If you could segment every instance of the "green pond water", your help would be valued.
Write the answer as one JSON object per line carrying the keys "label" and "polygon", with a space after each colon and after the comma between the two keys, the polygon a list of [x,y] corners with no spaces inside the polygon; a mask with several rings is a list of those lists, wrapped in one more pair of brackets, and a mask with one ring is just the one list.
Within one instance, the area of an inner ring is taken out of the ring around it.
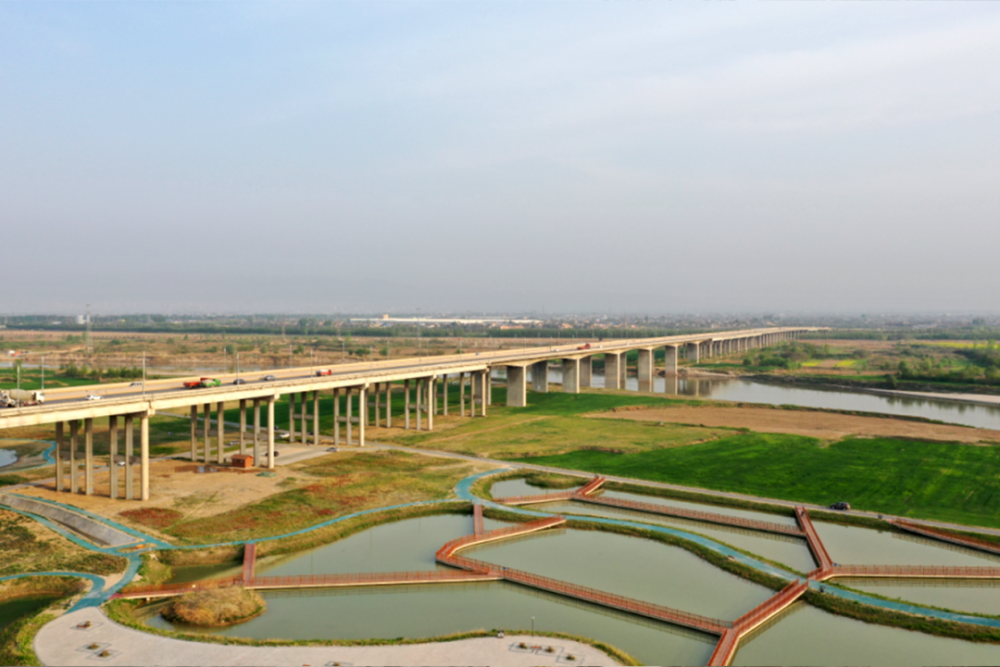
{"label": "green pond water", "polygon": [[[534,495],[563,492],[571,489],[560,489],[544,487],[538,487],[530,485],[523,479],[511,479],[497,482],[492,485],[490,489],[490,493],[493,498],[498,498],[514,496]],[[581,478],[580,484],[583,485],[586,481]]]}
{"label": "green pond water", "polygon": [[901,629],[865,623],[825,612],[800,602],[795,604],[786,612],[741,643],[733,662],[737,666],[765,665],[872,666],[893,665],[921,666],[946,665],[1000,665],[1000,646],[939,637]]}
{"label": "green pond water", "polygon": [[0,602],[0,631],[1,631],[22,617],[31,615],[45,608],[59,598],[56,596],[46,596],[31,596],[15,598],[7,601]]}
{"label": "green pond water", "polygon": [[733,508],[703,503],[698,503],[647,495],[607,490],[597,494],[605,497],[652,504],[658,504],[728,516],[768,522],[791,526],[797,526],[794,516],[788,516]]}
{"label": "green pond water", "polygon": [[[714,637],[505,582],[263,592],[268,608],[262,616],[231,628],[204,630],[172,625],[158,614],[164,603],[145,605],[137,613],[149,626],[246,638],[309,639],[422,638],[480,629],[529,630],[534,616],[536,630],[564,632],[608,642],[648,664],[704,665],[714,648]],[[770,597],[771,591],[721,571],[682,549],[653,541],[594,531],[558,529],[464,551],[472,557],[595,588],[722,619],[733,619]],[[742,644],[735,664],[860,664],[1000,664],[1000,647],[940,638],[853,621],[800,604]],[[377,526],[320,548],[259,561],[258,572],[263,576],[437,569],[432,554],[447,541],[471,533],[473,520],[467,515],[438,515]],[[908,600],[974,612],[995,613],[998,590],[994,585],[925,587],[911,581],[910,587],[888,588],[881,582],[853,581],[850,586]],[[698,523],[668,521],[671,526],[686,523],[702,535],[717,530],[719,539],[751,551],[804,547]],[[175,581],[237,574],[241,568],[230,565],[175,569]],[[904,555],[914,548],[926,559],[931,552],[944,559],[967,555],[922,542],[888,541]],[[844,528],[837,542],[843,550],[854,545],[849,537],[856,535],[861,548],[873,548],[870,541],[892,536],[857,528]],[[575,506],[592,512],[605,508],[565,502],[564,512]],[[609,515],[631,518],[632,513],[609,510]],[[507,524],[486,520],[487,530]]]}
{"label": "green pond water", "polygon": [[605,507],[585,503],[566,501],[535,506],[538,510],[566,515],[577,514],[585,514],[667,526],[686,531],[700,534],[729,545],[755,554],[787,566],[793,570],[805,573],[817,567],[804,539],[705,523],[665,517],[644,513]]}
{"label": "green pond water", "polygon": [[1000,562],[1000,557],[934,540],[899,533],[820,522],[813,523],[833,562],[842,564],[871,565],[983,566],[997,566]]}

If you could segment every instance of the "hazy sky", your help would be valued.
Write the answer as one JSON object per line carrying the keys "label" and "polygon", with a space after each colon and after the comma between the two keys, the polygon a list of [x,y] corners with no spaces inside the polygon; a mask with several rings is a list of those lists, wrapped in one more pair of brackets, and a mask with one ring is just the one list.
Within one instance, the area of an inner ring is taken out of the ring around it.
{"label": "hazy sky", "polygon": [[80,312],[89,301],[97,312],[528,311],[1000,311],[1000,4],[991,2],[416,2],[177,2],[0,2],[0,264],[4,271],[0,312]]}

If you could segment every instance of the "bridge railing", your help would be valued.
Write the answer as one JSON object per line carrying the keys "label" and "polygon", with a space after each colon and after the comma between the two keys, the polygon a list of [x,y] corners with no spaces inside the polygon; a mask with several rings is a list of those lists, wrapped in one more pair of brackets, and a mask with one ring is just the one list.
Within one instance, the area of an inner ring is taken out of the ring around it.
{"label": "bridge railing", "polygon": [[483,543],[527,533],[533,532],[565,523],[565,518],[557,516],[507,527],[483,533],[478,535],[474,534],[464,536],[450,541],[441,547],[436,554],[436,558],[446,557],[463,548],[478,543]]}
{"label": "bridge railing", "polygon": [[649,513],[671,516],[728,525],[750,529],[785,534],[793,536],[802,537],[804,533],[796,527],[775,523],[681,508],[674,507],[667,505],[639,502],[601,496],[599,497],[583,497],[578,500],[590,503]]}
{"label": "bridge railing", "polygon": [[831,576],[886,577],[971,578],[990,578],[1000,579],[1000,567],[978,566],[917,566],[895,565],[837,565],[829,569]]}

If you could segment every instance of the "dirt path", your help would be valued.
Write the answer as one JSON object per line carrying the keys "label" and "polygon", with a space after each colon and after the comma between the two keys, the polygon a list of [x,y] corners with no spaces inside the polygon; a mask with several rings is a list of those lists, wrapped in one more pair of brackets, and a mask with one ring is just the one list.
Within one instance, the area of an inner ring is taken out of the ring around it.
{"label": "dirt path", "polygon": [[977,444],[1000,444],[1000,431],[995,430],[925,423],[900,419],[856,416],[818,411],[742,407],[690,406],[623,410],[594,414],[589,416],[600,418],[625,419],[640,421],[657,421],[713,427],[747,428],[757,432],[786,433],[816,437],[825,440],[837,440],[850,435],[905,437]]}

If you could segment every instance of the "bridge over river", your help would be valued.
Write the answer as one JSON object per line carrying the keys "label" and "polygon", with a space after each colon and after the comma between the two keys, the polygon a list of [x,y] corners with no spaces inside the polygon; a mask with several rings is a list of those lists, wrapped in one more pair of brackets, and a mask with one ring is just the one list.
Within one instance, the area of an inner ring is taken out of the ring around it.
{"label": "bridge over river", "polygon": [[[327,369],[303,367],[270,371],[266,379],[219,375],[220,386],[186,389],[182,382],[200,378],[175,378],[136,383],[74,387],[47,391],[45,403],[0,410],[0,429],[56,424],[56,491],[94,494],[93,420],[107,418],[110,440],[110,496],[117,497],[119,485],[117,461],[124,462],[125,500],[149,500],[150,493],[149,418],[159,411],[182,409],[190,413],[191,461],[224,463],[225,433],[224,405],[238,401],[240,408],[239,446],[243,455],[251,438],[254,464],[275,467],[275,404],[285,393],[289,395],[289,440],[319,445],[320,392],[333,392],[334,444],[340,444],[343,425],[345,442],[364,445],[366,424],[393,426],[392,395],[404,393],[404,410],[394,423],[402,428],[433,429],[434,414],[449,414],[449,385],[458,382],[460,416],[484,416],[492,397],[492,369],[506,368],[507,406],[526,407],[528,372],[534,391],[545,392],[549,390],[547,369],[552,362],[561,364],[563,392],[576,393],[591,386],[593,357],[604,357],[605,389],[620,389],[625,387],[626,354],[637,350],[639,391],[653,391],[655,351],[665,349],[665,374],[676,374],[681,356],[691,361],[773,345],[818,329],[799,327],[784,327],[717,332],[642,339],[605,341],[593,344],[554,346],[340,365]],[[216,412],[214,449],[210,432],[213,408]],[[203,447],[199,447],[198,416],[202,416]],[[124,436],[124,456],[119,456],[119,433]],[[247,410],[251,407],[253,423],[248,435]],[[266,423],[262,427],[261,408],[266,409]],[[102,400],[86,400],[98,391]],[[83,439],[82,459],[78,446]]]}

